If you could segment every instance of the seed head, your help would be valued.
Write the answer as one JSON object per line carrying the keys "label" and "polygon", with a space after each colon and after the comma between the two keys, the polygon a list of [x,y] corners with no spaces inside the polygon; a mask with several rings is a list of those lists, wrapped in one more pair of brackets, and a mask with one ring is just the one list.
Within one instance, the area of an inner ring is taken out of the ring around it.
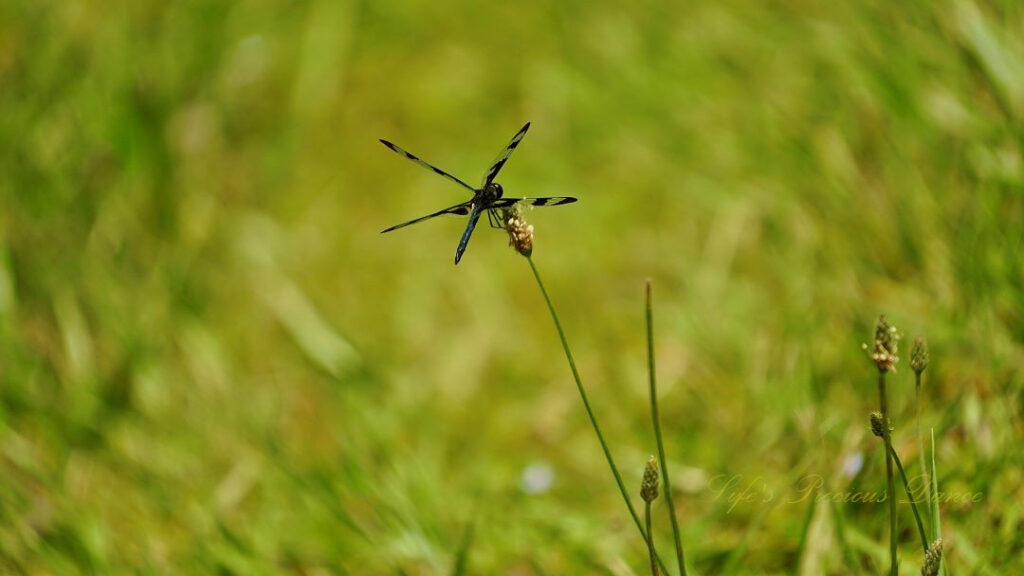
{"label": "seed head", "polygon": [[937,576],[941,563],[943,547],[943,542],[940,537],[930,545],[925,555],[924,563],[921,572],[922,576]]}
{"label": "seed head", "polygon": [[659,481],[657,462],[652,454],[647,462],[642,480],[641,491],[641,496],[644,501],[649,503],[656,499],[658,495]]}
{"label": "seed head", "polygon": [[[880,372],[895,372],[895,366],[899,360],[897,355],[900,336],[895,326],[890,325],[884,315],[879,318],[876,328],[874,342],[869,356],[874,361]],[[868,344],[861,344],[864,351],[869,349]]]}
{"label": "seed head", "polygon": [[510,239],[510,246],[514,247],[521,255],[528,257],[532,254],[533,244],[533,226],[528,224],[522,214],[521,208],[517,205],[513,207],[502,210],[502,220]]}
{"label": "seed head", "polygon": [[885,423],[882,414],[877,411],[871,413],[869,418],[870,424],[870,428],[873,434],[879,437],[883,437],[884,435]]}
{"label": "seed head", "polygon": [[914,372],[919,375],[927,368],[929,361],[929,351],[926,343],[921,337],[916,337],[911,352],[911,360],[910,365]]}

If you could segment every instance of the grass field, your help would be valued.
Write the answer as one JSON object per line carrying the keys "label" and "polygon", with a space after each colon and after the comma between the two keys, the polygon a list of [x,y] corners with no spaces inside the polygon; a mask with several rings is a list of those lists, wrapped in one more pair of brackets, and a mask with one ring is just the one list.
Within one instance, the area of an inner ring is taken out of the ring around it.
{"label": "grass field", "polygon": [[[934,430],[947,576],[1024,574],[1024,3],[1007,0],[804,2],[360,2],[67,2],[3,0],[0,14],[0,574],[450,574],[592,574],[648,574],[647,551],[623,504],[578,397],[553,324],[528,266],[499,231],[479,226],[461,264],[451,265],[464,220],[452,216],[381,236],[380,229],[465,200],[464,190],[395,155],[376,141],[384,137],[475,185],[496,153],[526,120],[532,128],[498,179],[511,196],[578,196],[578,204],[527,212],[536,233],[533,258],[559,312],[591,401],[634,500],[653,441],[648,408],[643,286],[652,278],[661,417],[690,574],[883,574],[889,567],[887,504],[829,501],[886,488],[884,449],[868,428],[868,413],[878,408],[877,371],[862,348],[883,313],[905,334],[889,389],[893,444],[911,473],[919,463],[909,347],[916,334],[928,339],[932,362],[924,374],[923,430]],[[908,506],[899,504],[900,574],[919,574],[923,554]],[[655,500],[655,543],[674,570],[667,510]]]}

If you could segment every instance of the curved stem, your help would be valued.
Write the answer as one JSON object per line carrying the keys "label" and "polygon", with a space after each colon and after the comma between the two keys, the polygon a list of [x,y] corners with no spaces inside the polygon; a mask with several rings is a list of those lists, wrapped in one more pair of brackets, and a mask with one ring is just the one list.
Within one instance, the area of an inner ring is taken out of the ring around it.
{"label": "curved stem", "polygon": [[913,495],[910,487],[904,467],[894,448],[890,447],[892,457],[902,478],[905,491],[909,499],[919,532],[924,552],[927,553],[928,547],[928,543],[927,538],[921,518]]}
{"label": "curved stem", "polygon": [[[590,421],[623,499],[637,528],[648,545],[651,543],[648,532],[646,532],[632,503],[629,498],[627,491],[591,407],[562,327],[556,311],[531,257],[527,256],[529,264],[551,314],[579,393]],[[658,557],[658,562],[667,574],[663,562]]]}

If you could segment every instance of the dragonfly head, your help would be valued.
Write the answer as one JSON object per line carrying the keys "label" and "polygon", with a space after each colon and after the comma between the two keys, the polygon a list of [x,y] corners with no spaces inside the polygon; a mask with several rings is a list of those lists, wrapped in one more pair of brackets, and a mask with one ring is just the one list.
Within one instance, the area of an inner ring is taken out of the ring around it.
{"label": "dragonfly head", "polygon": [[502,197],[503,193],[503,189],[501,185],[495,182],[492,182],[484,188],[483,193],[484,198],[488,201],[493,201],[498,199]]}

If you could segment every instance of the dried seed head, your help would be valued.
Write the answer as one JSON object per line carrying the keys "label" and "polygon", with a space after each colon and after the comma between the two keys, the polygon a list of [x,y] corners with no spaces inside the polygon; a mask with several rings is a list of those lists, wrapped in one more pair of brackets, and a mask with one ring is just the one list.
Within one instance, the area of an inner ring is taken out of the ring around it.
{"label": "dried seed head", "polygon": [[512,207],[502,210],[502,220],[510,239],[510,246],[514,247],[521,255],[528,257],[532,254],[533,244],[533,226],[528,224],[522,214],[521,208],[517,205]]}
{"label": "dried seed head", "polygon": [[921,572],[922,576],[937,576],[941,563],[943,547],[943,542],[940,537],[930,545],[925,555],[924,563]]}
{"label": "dried seed head", "polygon": [[871,413],[869,418],[870,424],[870,428],[873,434],[879,437],[883,437],[885,425],[883,417],[881,413],[877,411]]}
{"label": "dried seed head", "polygon": [[[879,318],[875,333],[874,343],[869,356],[874,361],[880,372],[895,372],[895,366],[899,360],[897,355],[900,336],[895,326],[890,325],[884,315]],[[868,344],[863,344],[862,349],[869,350]]]}
{"label": "dried seed head", "polygon": [[916,337],[911,352],[911,360],[910,365],[914,372],[919,375],[921,373],[927,368],[929,361],[929,351],[926,343],[921,337]]}
{"label": "dried seed head", "polygon": [[649,503],[656,499],[658,495],[659,479],[657,463],[653,455],[651,455],[646,465],[642,481],[641,490],[641,496],[644,501]]}

